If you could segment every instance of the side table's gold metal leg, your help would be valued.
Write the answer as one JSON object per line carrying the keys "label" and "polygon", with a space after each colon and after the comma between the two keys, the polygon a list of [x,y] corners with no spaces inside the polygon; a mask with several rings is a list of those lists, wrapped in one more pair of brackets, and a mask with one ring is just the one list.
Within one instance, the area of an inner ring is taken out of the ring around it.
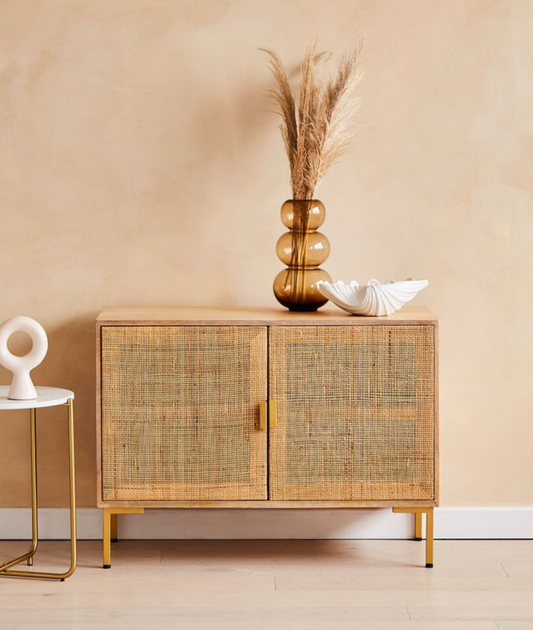
{"label": "side table's gold metal leg", "polygon": [[414,516],[415,518],[415,540],[417,541],[421,541],[422,539],[422,513],[421,513],[416,512]]}
{"label": "side table's gold metal leg", "polygon": [[112,540],[116,540],[117,534],[117,514],[144,514],[144,508],[103,508],[103,568],[107,569],[111,568],[111,544]]}
{"label": "side table's gold metal leg", "polygon": [[434,534],[434,507],[403,507],[401,508],[392,508],[394,513],[400,513],[415,514],[415,535],[418,540],[418,532],[421,539],[422,527],[422,515],[426,514],[426,568],[433,568]]}
{"label": "side table's gold metal leg", "polygon": [[70,502],[70,532],[71,538],[70,542],[71,558],[71,564],[69,569],[62,577],[63,580],[73,574],[77,565],[77,531],[76,508],[75,468],[75,454],[74,431],[74,422],[73,399],[68,399],[69,426],[69,480]]}
{"label": "side table's gold metal leg", "polygon": [[31,411],[32,465],[32,528],[33,534],[32,549],[21,557],[0,567],[0,575],[34,578],[59,579],[63,581],[75,572],[77,561],[77,550],[76,539],[77,535],[76,518],[75,466],[74,420],[73,399],[67,400],[68,414],[69,469],[70,509],[70,550],[71,560],[69,569],[63,573],[59,573],[7,570],[12,566],[26,560],[34,555],[37,549],[38,540],[37,523],[37,482],[36,459],[36,413],[33,408]]}
{"label": "side table's gold metal leg", "polygon": [[31,463],[31,484],[32,506],[32,543],[29,551],[21,556],[0,566],[0,573],[9,573],[8,569],[26,560],[28,566],[33,566],[33,557],[37,550],[38,542],[37,501],[37,472],[36,449],[36,409],[30,409],[30,443],[31,455],[30,459]]}
{"label": "side table's gold metal leg", "polygon": [[27,560],[27,566],[33,566],[33,557],[37,551],[38,543],[38,507],[37,484],[37,442],[36,419],[36,409],[30,409],[30,433],[31,455],[31,482],[32,504],[32,541],[31,554]]}

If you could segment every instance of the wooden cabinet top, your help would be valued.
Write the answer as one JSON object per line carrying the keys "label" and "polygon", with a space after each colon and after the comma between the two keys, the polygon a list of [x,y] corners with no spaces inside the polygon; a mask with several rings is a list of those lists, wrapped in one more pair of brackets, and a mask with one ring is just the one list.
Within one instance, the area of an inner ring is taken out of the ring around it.
{"label": "wooden cabinet top", "polygon": [[105,308],[97,318],[98,325],[174,325],[178,324],[189,325],[199,324],[206,325],[384,325],[435,324],[438,318],[427,308],[419,306],[407,306],[391,316],[379,317],[354,316],[332,307],[309,313],[294,313],[279,307],[264,308],[258,307],[134,307],[130,308],[122,307]]}

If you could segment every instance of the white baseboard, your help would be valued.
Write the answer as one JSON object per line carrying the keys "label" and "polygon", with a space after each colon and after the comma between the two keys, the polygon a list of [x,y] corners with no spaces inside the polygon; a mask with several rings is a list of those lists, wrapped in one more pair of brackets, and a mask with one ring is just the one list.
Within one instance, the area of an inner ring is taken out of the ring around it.
{"label": "white baseboard", "polygon": [[[359,510],[325,510],[219,509],[208,510],[196,509],[155,509],[146,511],[144,515],[119,515],[119,537],[123,539],[408,539],[413,537],[413,519],[411,515],[393,514],[391,509]],[[533,507],[486,507],[456,508],[436,508],[435,519],[435,537],[442,539],[514,539],[533,538]],[[31,516],[29,508],[0,508],[0,540],[31,539]],[[69,511],[62,508],[44,508],[39,510],[39,534],[41,539],[65,539],[69,537]],[[78,509],[78,536],[80,540],[100,539],[102,530],[101,510],[94,508]]]}

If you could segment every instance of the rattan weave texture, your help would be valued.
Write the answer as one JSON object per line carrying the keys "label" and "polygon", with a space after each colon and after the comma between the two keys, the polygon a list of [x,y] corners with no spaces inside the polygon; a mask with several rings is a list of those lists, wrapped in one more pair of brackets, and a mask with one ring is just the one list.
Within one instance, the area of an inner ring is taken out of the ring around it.
{"label": "rattan weave texture", "polygon": [[270,461],[270,499],[275,500],[337,500],[341,501],[434,499],[434,330],[432,326],[381,326],[273,326],[270,330],[270,397],[277,402],[278,426],[270,431],[269,457]]}
{"label": "rattan weave texture", "polygon": [[102,330],[102,380],[101,387],[102,423],[102,496],[105,501],[218,500],[266,500],[267,432],[259,430],[259,403],[267,399],[267,328],[260,326],[104,326]]}

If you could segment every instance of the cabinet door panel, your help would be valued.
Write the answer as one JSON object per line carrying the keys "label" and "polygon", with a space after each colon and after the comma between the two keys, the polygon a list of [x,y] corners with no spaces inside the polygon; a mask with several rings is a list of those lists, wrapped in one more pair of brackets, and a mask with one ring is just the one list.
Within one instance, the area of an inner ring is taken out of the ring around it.
{"label": "cabinet door panel", "polygon": [[104,501],[259,500],[267,498],[267,432],[259,430],[259,404],[267,398],[267,331],[263,326],[107,326],[102,328],[101,371],[102,497]]}
{"label": "cabinet door panel", "polygon": [[432,326],[355,325],[351,326],[298,326],[272,327],[270,334],[270,397],[277,402],[278,427],[270,430],[270,498],[274,500],[337,500],[342,501],[431,500],[435,497],[434,478],[434,330]]}

